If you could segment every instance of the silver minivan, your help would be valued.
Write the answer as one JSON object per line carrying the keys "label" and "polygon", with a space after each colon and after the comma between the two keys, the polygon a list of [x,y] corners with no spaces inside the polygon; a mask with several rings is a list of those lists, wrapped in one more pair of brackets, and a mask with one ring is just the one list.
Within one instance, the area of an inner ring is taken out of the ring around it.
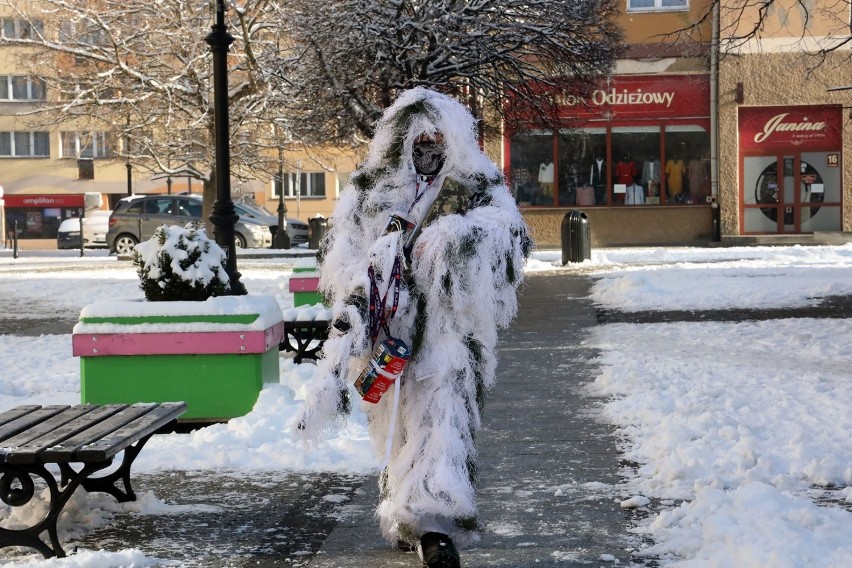
{"label": "silver minivan", "polygon": [[[195,195],[146,195],[127,197],[118,202],[109,219],[109,227],[106,240],[110,251],[120,254],[129,254],[139,242],[150,239],[156,228],[162,225],[184,225],[188,223],[201,221],[202,197]],[[240,217],[235,226],[235,245],[239,248],[267,248],[271,246],[272,236],[268,226],[251,218]]]}
{"label": "silver minivan", "polygon": [[[234,205],[239,216],[253,218],[269,226],[274,238],[276,232],[278,227],[278,214],[271,212],[261,205],[235,202]],[[296,246],[304,244],[308,242],[308,224],[296,218],[286,217],[287,234],[290,238],[291,246]]]}

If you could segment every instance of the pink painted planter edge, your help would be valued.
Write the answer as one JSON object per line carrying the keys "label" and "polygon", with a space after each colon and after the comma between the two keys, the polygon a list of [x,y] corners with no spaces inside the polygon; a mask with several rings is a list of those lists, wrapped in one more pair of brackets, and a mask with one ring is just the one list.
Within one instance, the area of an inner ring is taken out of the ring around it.
{"label": "pink painted planter edge", "polygon": [[291,277],[289,281],[289,292],[314,292],[318,291],[319,277]]}
{"label": "pink painted planter edge", "polygon": [[145,355],[175,355],[252,354],[264,353],[273,347],[277,348],[283,338],[285,322],[281,321],[262,331],[175,332],[141,333],[72,334],[72,350],[74,356],[122,356]]}

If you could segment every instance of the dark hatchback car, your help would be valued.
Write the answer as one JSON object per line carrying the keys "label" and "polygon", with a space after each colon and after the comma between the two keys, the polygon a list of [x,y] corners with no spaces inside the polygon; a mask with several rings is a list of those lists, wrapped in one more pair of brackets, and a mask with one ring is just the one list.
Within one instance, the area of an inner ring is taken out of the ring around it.
{"label": "dark hatchback car", "polygon": [[[109,250],[121,254],[129,254],[139,242],[150,239],[157,227],[164,225],[182,225],[201,222],[202,200],[200,196],[190,195],[147,195],[124,198],[118,204],[109,219],[109,228],[106,239]],[[241,216],[235,225],[235,243],[238,248],[267,248],[271,246],[272,236],[268,226],[254,219]]]}

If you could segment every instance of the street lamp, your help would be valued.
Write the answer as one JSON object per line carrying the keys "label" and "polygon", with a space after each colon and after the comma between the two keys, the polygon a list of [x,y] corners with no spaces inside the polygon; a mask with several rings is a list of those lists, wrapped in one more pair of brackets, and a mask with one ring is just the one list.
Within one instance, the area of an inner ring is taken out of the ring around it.
{"label": "street lamp", "polygon": [[[126,164],[127,180],[127,197],[132,196],[133,193],[132,188],[132,165],[130,159],[130,151],[129,134],[130,133],[126,134],[124,139],[125,147],[125,152],[127,156]],[[127,127],[128,133],[130,126],[130,117],[128,113],[127,118]]]}
{"label": "street lamp", "polygon": [[279,199],[277,212],[278,214],[278,227],[274,237],[273,248],[278,249],[287,249],[291,248],[291,243],[289,235],[287,233],[287,226],[286,215],[287,211],[286,204],[284,200],[283,163],[283,150],[278,132],[278,128],[275,124],[275,131],[276,141],[278,145],[278,171],[276,181]]}
{"label": "street lamp", "polygon": [[213,232],[215,240],[226,253],[226,262],[225,267],[230,279],[230,294],[235,295],[244,295],[248,292],[240,281],[240,274],[237,270],[234,226],[239,218],[230,195],[230,164],[227,61],[228,49],[234,38],[228,33],[225,23],[225,0],[215,0],[215,22],[205,40],[210,47],[213,63],[214,129],[216,198],[209,218],[214,228]]}

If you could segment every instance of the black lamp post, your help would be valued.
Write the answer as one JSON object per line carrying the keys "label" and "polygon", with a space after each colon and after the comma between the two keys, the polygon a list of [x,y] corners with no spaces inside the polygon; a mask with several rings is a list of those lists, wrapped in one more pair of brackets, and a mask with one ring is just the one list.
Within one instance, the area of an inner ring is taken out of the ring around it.
{"label": "black lamp post", "polygon": [[[124,138],[125,148],[125,152],[127,155],[127,160],[125,165],[127,173],[127,195],[130,196],[133,194],[132,189],[132,166],[130,160],[130,152],[129,135]],[[127,120],[127,125],[128,131],[130,126],[130,117],[128,113]]]}
{"label": "black lamp post", "polygon": [[275,133],[278,144],[278,170],[276,182],[279,195],[279,199],[277,211],[278,215],[278,227],[274,237],[273,248],[278,249],[287,249],[291,248],[291,243],[289,235],[287,233],[287,223],[286,219],[287,207],[284,199],[283,164],[283,152],[278,135],[278,130],[276,126]]}
{"label": "black lamp post", "polygon": [[240,280],[240,274],[237,270],[234,226],[238,219],[230,193],[230,167],[227,56],[230,44],[235,40],[227,31],[225,23],[225,0],[215,0],[215,22],[205,40],[210,47],[213,60],[213,84],[214,106],[215,164],[216,198],[209,218],[214,227],[213,231],[215,240],[225,251],[227,256],[225,267],[230,279],[230,291],[232,295],[245,295],[247,292]]}
{"label": "black lamp post", "polygon": [[284,187],[283,178],[283,172],[280,166],[277,176],[277,180],[279,195],[279,201],[277,210],[278,216],[278,228],[275,235],[273,248],[280,249],[291,249],[291,241],[287,231],[287,224],[286,217],[287,209],[283,194]]}

